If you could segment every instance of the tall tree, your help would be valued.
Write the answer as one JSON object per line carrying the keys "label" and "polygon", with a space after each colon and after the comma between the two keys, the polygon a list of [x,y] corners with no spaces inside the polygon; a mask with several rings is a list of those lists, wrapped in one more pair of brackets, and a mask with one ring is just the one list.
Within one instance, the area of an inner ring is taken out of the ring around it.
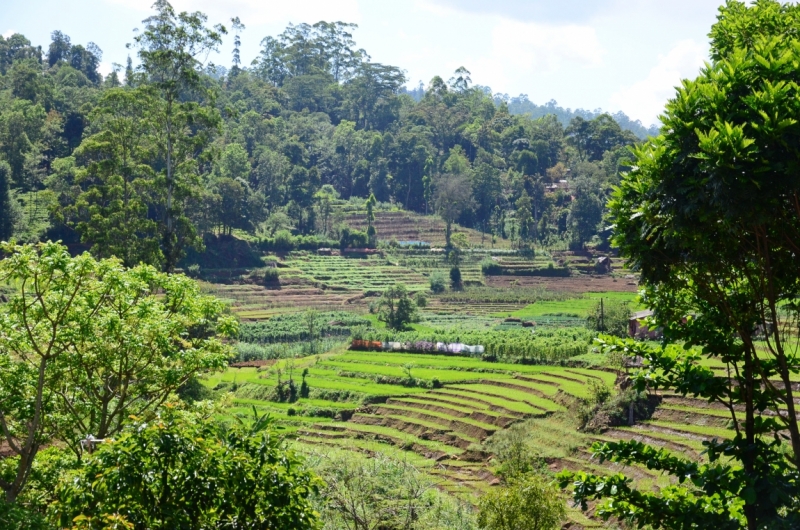
{"label": "tall tree", "polygon": [[154,129],[152,118],[157,104],[151,90],[147,88],[131,89],[115,88],[105,91],[89,117],[97,133],[85,138],[75,153],[82,163],[75,180],[82,191],[70,205],[59,210],[57,217],[75,227],[80,233],[83,242],[91,245],[92,252],[97,256],[105,258],[116,256],[128,267],[141,263],[163,266],[164,256],[160,248],[158,224],[149,214],[154,201],[154,173],[151,166]]}
{"label": "tall tree", "polygon": [[600,197],[597,183],[586,179],[580,179],[576,187],[576,196],[570,208],[568,220],[574,246],[580,249],[596,234],[603,215],[603,203]]}
{"label": "tall tree", "polygon": [[442,218],[446,225],[446,230],[445,235],[447,248],[451,247],[452,226],[466,209],[471,208],[474,202],[472,196],[472,188],[467,176],[457,174],[447,173],[438,177],[434,183],[435,187],[434,200],[437,212]]}
{"label": "tall tree", "polygon": [[[160,129],[158,145],[164,156],[165,199],[163,222],[162,250],[165,270],[172,271],[182,255],[184,246],[195,241],[194,231],[183,213],[181,205],[176,201],[176,189],[180,184],[177,177],[192,170],[191,156],[199,146],[191,145],[194,149],[180,149],[180,144],[191,138],[187,138],[189,123],[194,130],[197,126],[215,127],[218,122],[215,111],[202,108],[194,101],[186,101],[184,97],[200,94],[206,97],[212,96],[204,87],[200,73],[209,53],[216,51],[226,30],[224,26],[219,25],[209,28],[205,26],[207,18],[203,13],[176,13],[171,5],[165,0],[157,0],[154,6],[156,14],[146,19],[143,31],[134,37],[141,63],[141,67],[147,77],[147,82],[156,89],[163,103],[158,125]],[[175,154],[185,154],[183,159]]]}
{"label": "tall tree", "polygon": [[240,72],[241,58],[240,50],[241,46],[241,32],[246,29],[244,24],[240,21],[239,17],[231,18],[231,23],[234,34],[234,48],[232,54],[232,63],[233,65],[230,72],[231,77],[235,77]]}
{"label": "tall tree", "polygon": [[11,175],[11,169],[7,162],[0,160],[0,241],[7,241],[11,239],[14,229],[16,211],[12,202],[14,199],[11,193],[10,185]]}
{"label": "tall tree", "polygon": [[[685,80],[664,112],[662,134],[634,151],[635,162],[609,204],[616,227],[615,241],[646,287],[645,302],[655,310],[655,325],[663,326],[665,339],[680,347],[648,348],[640,344],[612,344],[647,361],[646,369],[635,378],[639,388],[668,389],[716,403],[728,411],[734,434],[728,439],[705,442],[708,464],[699,464],[632,441],[597,446],[599,456],[621,462],[637,462],[678,477],[681,484],[654,493],[635,491],[624,477],[576,477],[576,498],[582,502],[592,498],[611,497],[600,513],[630,516],[639,524],[668,528],[794,528],[800,526],[800,430],[798,426],[796,385],[792,376],[800,370],[798,346],[800,271],[800,182],[796,169],[800,164],[800,74],[795,66],[800,60],[800,6],[768,0],[753,3],[727,2],[711,32],[713,62],[693,81]],[[724,374],[708,369],[707,358],[726,367]]]}

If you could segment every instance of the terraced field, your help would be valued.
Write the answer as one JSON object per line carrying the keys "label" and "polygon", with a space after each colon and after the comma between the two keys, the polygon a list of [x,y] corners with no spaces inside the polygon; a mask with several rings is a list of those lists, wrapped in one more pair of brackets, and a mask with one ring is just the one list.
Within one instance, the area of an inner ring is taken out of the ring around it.
{"label": "terraced field", "polygon": [[[445,223],[437,216],[426,216],[412,212],[404,211],[377,211],[374,224],[379,239],[387,241],[393,240],[400,241],[423,241],[428,243],[433,247],[445,247]],[[483,235],[478,231],[461,227],[456,227],[454,232],[464,233],[472,246],[490,247],[492,244],[490,235]],[[361,230],[367,230],[366,211],[344,213],[343,220],[350,227]],[[510,248],[510,240],[498,239],[495,244],[495,248]]]}
{"label": "terraced field", "polygon": [[[663,488],[670,479],[640,466],[628,467],[594,461],[588,449],[593,442],[635,439],[695,460],[704,460],[702,441],[732,436],[732,427],[726,409],[702,401],[669,393],[657,396],[658,405],[650,419],[608,428],[601,433],[579,432],[576,417],[583,401],[591,396],[591,381],[613,387],[617,374],[599,369],[561,366],[534,366],[488,362],[472,358],[416,354],[340,351],[329,354],[277,363],[267,368],[232,369],[203,381],[207,387],[233,391],[233,405],[229,413],[247,416],[251,406],[275,415],[301,448],[330,447],[369,453],[379,451],[401,457],[441,479],[440,488],[474,501],[480,493],[498,483],[491,452],[493,435],[510,428],[524,430],[527,445],[545,460],[551,470],[572,469],[600,473],[625,472],[641,488]],[[290,403],[276,403],[270,394],[277,383],[292,377],[297,381],[303,368],[309,369],[306,381],[312,390],[309,398]],[[572,528],[587,528],[602,525],[573,510],[570,514]]]}
{"label": "terraced field", "polygon": [[248,320],[257,320],[267,318],[274,314],[309,309],[336,310],[346,306],[361,311],[367,304],[365,295],[375,296],[396,283],[403,283],[412,291],[428,289],[428,279],[420,273],[404,268],[377,256],[362,259],[333,256],[319,256],[313,253],[299,252],[289,254],[280,264],[278,281],[265,285],[255,283],[242,273],[235,284],[209,283],[203,284],[207,291],[231,303],[233,311],[241,318]]}

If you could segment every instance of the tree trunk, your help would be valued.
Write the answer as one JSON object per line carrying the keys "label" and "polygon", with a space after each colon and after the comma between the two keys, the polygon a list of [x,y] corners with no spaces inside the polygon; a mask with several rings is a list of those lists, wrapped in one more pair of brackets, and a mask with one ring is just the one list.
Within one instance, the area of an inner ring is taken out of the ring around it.
{"label": "tree trunk", "polygon": [[173,191],[174,179],[172,163],[173,148],[172,141],[172,102],[171,100],[167,102],[166,126],[167,130],[166,168],[167,174],[167,195],[166,214],[165,218],[166,228],[164,239],[165,272],[172,272],[175,266],[174,259],[173,224],[172,213]]}

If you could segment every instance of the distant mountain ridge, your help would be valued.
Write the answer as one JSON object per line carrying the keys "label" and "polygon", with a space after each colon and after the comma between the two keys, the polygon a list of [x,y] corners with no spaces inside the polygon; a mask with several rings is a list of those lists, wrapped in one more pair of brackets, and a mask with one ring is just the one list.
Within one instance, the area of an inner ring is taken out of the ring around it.
{"label": "distant mountain ridge", "polygon": [[[555,115],[562,124],[566,126],[574,117],[581,117],[590,120],[606,112],[601,109],[590,110],[582,109],[572,109],[559,106],[556,100],[552,100],[542,105],[538,105],[529,100],[527,94],[522,94],[516,97],[511,97],[507,94],[493,93],[490,87],[479,86],[486,94],[491,95],[497,105],[504,103],[508,106],[509,112],[514,115],[521,115],[528,114],[535,119],[551,114]],[[615,113],[608,112],[621,127],[634,133],[637,137],[644,139],[650,136],[656,136],[660,130],[658,125],[645,126],[640,120],[633,120],[622,111]],[[415,101],[419,102],[425,94],[425,89],[421,86],[411,89],[405,87],[405,93],[411,96]]]}
{"label": "distant mountain ridge", "polygon": [[[543,105],[538,105],[530,101],[527,95],[522,95],[515,97],[510,97],[505,94],[493,94],[496,105],[504,102],[508,105],[510,114],[528,114],[533,118],[538,118],[550,114],[556,115],[560,122],[566,125],[574,118],[579,116],[585,119],[590,120],[606,112],[601,109],[596,109],[592,111],[583,109],[572,109],[560,107],[554,99]],[[646,126],[639,120],[633,120],[622,111],[615,113],[609,113],[623,129],[629,130],[642,139],[657,135],[659,131],[659,125]]]}

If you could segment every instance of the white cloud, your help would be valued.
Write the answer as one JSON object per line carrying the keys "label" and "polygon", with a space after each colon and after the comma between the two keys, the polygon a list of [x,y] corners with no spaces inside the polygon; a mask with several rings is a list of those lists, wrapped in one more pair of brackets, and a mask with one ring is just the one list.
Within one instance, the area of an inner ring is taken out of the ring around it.
{"label": "white cloud", "polygon": [[17,32],[13,29],[9,29],[4,33],[2,34],[3,38],[7,38],[6,39],[10,37]]}
{"label": "white cloud", "polygon": [[498,87],[523,84],[523,79],[530,79],[532,75],[546,74],[560,70],[568,63],[573,66],[586,67],[590,68],[600,66],[603,62],[603,51],[595,30],[589,26],[571,25],[549,25],[519,22],[500,17],[492,29],[491,52],[474,61],[473,78]]}
{"label": "white cloud", "polygon": [[101,61],[99,65],[98,64],[98,69],[99,73],[103,75],[104,77],[109,75],[114,69],[114,67],[113,63]]}
{"label": "white cloud", "polygon": [[[336,21],[358,22],[361,18],[357,0],[300,0],[269,2],[261,0],[231,0],[224,2],[217,0],[172,0],[172,5],[178,11],[201,11],[209,15],[209,22],[228,22],[231,17],[238,16],[246,26],[251,25],[292,22],[297,23],[307,22],[314,23],[321,20]],[[154,0],[105,0],[108,2],[147,12],[151,11]]]}
{"label": "white cloud", "polygon": [[610,102],[613,107],[620,108],[632,118],[641,120],[645,124],[655,123],[662,112],[666,103],[675,93],[675,87],[679,85],[682,79],[695,77],[707,58],[708,46],[699,44],[693,40],[688,39],[679,42],[666,55],[660,56],[657,65],[652,68],[647,77],[627,87],[622,88],[610,96]]}

